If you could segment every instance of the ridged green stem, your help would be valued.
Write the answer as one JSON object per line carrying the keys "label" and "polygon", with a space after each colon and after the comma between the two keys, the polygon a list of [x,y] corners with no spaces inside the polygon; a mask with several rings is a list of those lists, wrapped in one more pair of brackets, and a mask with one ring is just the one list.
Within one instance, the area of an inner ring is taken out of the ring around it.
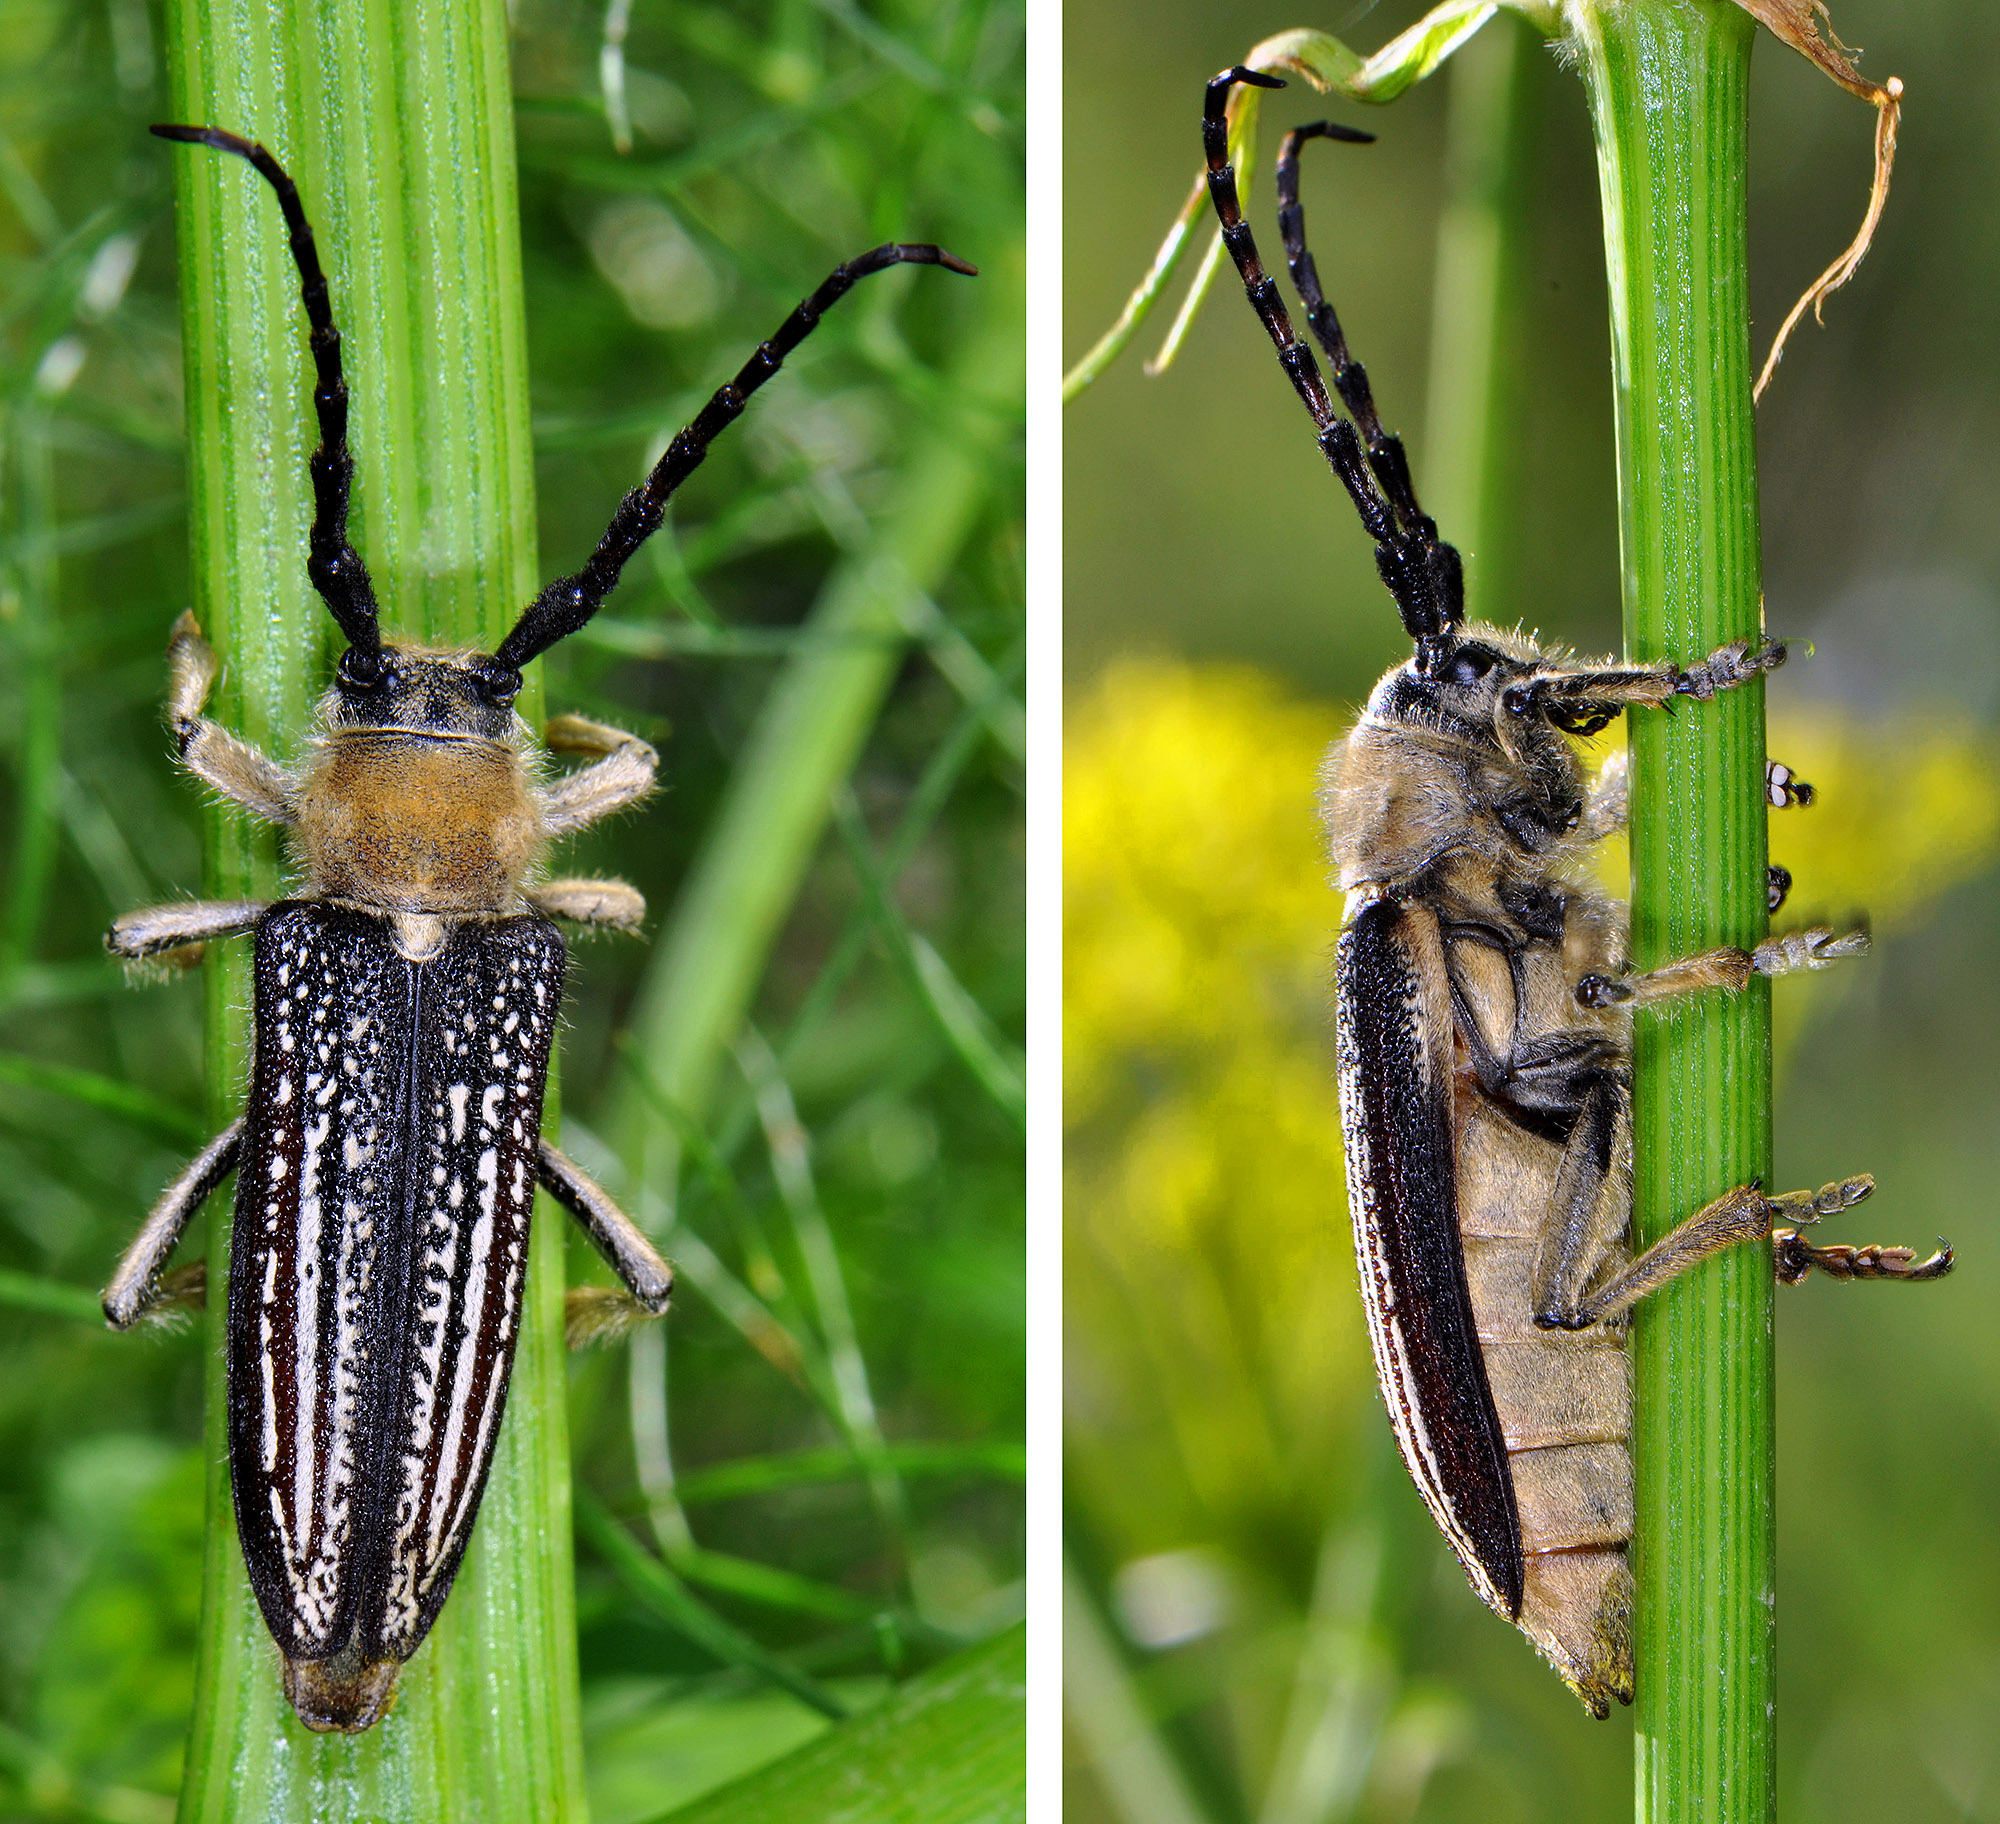
{"label": "ridged green stem", "polygon": [[[356,463],[354,528],[393,636],[492,645],[536,587],[533,490],[506,16],[501,0],[169,0],[166,16],[173,117],[260,138],[293,173],[314,222],[345,344]],[[278,1656],[248,1590],[232,1517],[226,1462],[223,1296],[217,1271],[208,1314],[209,1522],[197,1695],[179,1815],[188,1820],[558,1820],[584,1817],[562,1355],[561,1219],[545,1205],[537,1220],[524,1324],[502,1438],[470,1548],[441,1621],[404,1674],[393,1714],[361,1737],[315,1737],[298,1725],[281,1693]],[[305,576],[311,376],[298,288],[274,196],[243,162],[208,150],[162,147],[176,174],[187,401],[194,608],[227,667],[213,707],[221,721],[278,755],[295,755],[338,638]],[[210,1115],[218,1124],[235,1112],[245,1074],[250,956],[241,943],[216,947],[208,972]],[[284,882],[273,835],[234,809],[210,812],[206,890],[221,896],[272,895]],[[211,1269],[227,1258],[228,1195],[210,1206]]]}
{"label": "ridged green stem", "polygon": [[[1746,238],[1747,92],[1753,21],[1721,0],[1607,0],[1572,12],[1598,144],[1611,309],[1627,653],[1692,662],[1726,641],[1760,637],[1759,533],[1747,302]],[[1772,1274],[1768,1247],[1750,1245],[1716,1256],[1640,1306],[1635,1320],[1638,1616],[1636,1787],[1641,1824],[1742,1824],[1774,1817]],[[1641,969],[1718,944],[1754,945],[1766,931],[1763,689],[1758,684],[1672,713],[1631,712],[1633,959]],[[1647,1244],[1721,1192],[1770,1173],[1769,995],[1761,980],[1741,995],[1707,993],[1637,1020],[1634,1094],[1636,1234]]]}
{"label": "ridged green stem", "polygon": [[1446,191],[1437,234],[1430,367],[1421,474],[1424,505],[1462,551],[1469,616],[1504,624],[1516,617],[1507,585],[1505,541],[1515,475],[1517,374],[1508,357],[1517,339],[1518,304],[1527,236],[1528,119],[1535,60],[1526,29],[1503,16],[1464,44],[1447,65]]}

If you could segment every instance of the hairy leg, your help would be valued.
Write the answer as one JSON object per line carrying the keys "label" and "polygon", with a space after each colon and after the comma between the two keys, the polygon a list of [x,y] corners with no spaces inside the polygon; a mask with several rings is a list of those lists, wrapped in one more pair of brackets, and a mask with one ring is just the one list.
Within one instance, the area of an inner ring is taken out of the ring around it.
{"label": "hairy leg", "polygon": [[126,961],[139,961],[177,949],[249,931],[268,908],[266,901],[192,901],[143,909],[120,916],[104,939],[108,951]]}
{"label": "hairy leg", "polygon": [[629,932],[638,929],[645,915],[645,901],[638,891],[620,880],[586,878],[558,878],[525,890],[524,898],[547,916],[586,926]]}
{"label": "hairy leg", "polygon": [[674,1282],[672,1270],[640,1230],[599,1185],[545,1139],[539,1143],[537,1177],[542,1186],[577,1219],[594,1246],[627,1289],[622,1293],[594,1287],[574,1287],[566,1300],[566,1339],[572,1349],[615,1337],[648,1318],[660,1316],[668,1309]]}
{"label": "hairy leg", "polygon": [[293,780],[278,763],[208,719],[202,712],[220,667],[191,612],[183,612],[173,627],[169,648],[168,718],[184,765],[211,788],[269,822],[288,825],[295,821]]}
{"label": "hairy leg", "polygon": [[1836,934],[1830,927],[1818,926],[1770,938],[1753,950],[1720,947],[1669,963],[1655,970],[1613,978],[1598,974],[1584,975],[1576,986],[1578,1002],[1593,1008],[1645,1005],[1716,987],[1739,990],[1755,975],[1773,977],[1825,968],[1836,961],[1865,953],[1870,939],[1863,929]]}
{"label": "hairy leg", "polygon": [[544,807],[548,832],[554,837],[574,832],[644,797],[654,786],[658,762],[654,748],[634,735],[575,715],[561,715],[548,722],[543,739],[550,752],[593,757],[595,763],[558,781],[547,793]]}
{"label": "hairy leg", "polygon": [[174,1283],[161,1283],[161,1271],[194,1213],[237,1164],[244,1124],[240,1116],[212,1140],[162,1193],[121,1260],[101,1297],[108,1325],[122,1331],[145,1318],[200,1305],[205,1288],[205,1269],[190,1269]]}

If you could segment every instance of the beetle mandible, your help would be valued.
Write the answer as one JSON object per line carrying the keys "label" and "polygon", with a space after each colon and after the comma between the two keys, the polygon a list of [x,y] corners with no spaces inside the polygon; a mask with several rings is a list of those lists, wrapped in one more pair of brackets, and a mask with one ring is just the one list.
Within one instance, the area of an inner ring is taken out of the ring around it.
{"label": "beetle mandible", "polygon": [[[1386,433],[1305,245],[1297,162],[1304,141],[1373,137],[1326,121],[1288,132],[1276,163],[1280,230],[1293,280],[1347,416],[1334,405],[1311,349],[1297,337],[1241,212],[1228,147],[1227,95],[1237,83],[1283,88],[1283,81],[1237,66],[1208,83],[1203,128],[1209,192],[1247,294],[1315,424],[1322,453],[1358,510],[1415,652],[1378,682],[1354,729],[1328,758],[1322,800],[1330,853],[1347,907],[1335,958],[1337,1060],[1359,1274],[1381,1389],[1411,1476],[1480,1597],[1522,1630],[1597,1717],[1632,1696],[1630,1379],[1624,1324],[1634,1303],[1721,1248],[1770,1236],[1778,1277],[1936,1279],[1951,1268],[1949,1247],[1920,1262],[1908,1248],[1812,1246],[1793,1227],[1858,1203],[1874,1186],[1866,1175],[1776,1197],[1744,1184],[1692,1214],[1635,1259],[1629,1255],[1631,1010],[1675,997],[1822,966],[1866,948],[1865,934],[1819,927],[1631,973],[1622,908],[1573,878],[1572,864],[1626,818],[1625,772],[1614,765],[1588,787],[1567,736],[1597,733],[1623,708],[1708,700],[1781,664],[1783,645],[1732,643],[1690,667],[1580,662],[1521,635],[1465,623],[1460,559],[1419,506],[1400,439]],[[1768,762],[1765,799],[1772,809],[1811,802],[1811,788]],[[1774,868],[1766,888],[1775,912],[1790,879]]]}
{"label": "beetle mandible", "polygon": [[589,763],[546,785],[514,703],[526,664],[592,618],[714,439],[856,280],[903,262],[976,270],[931,244],[886,244],[838,267],[671,442],[647,479],[625,497],[585,566],[545,587],[492,655],[385,642],[366,565],[346,537],[351,472],[340,342],[312,233],[292,179],[263,146],[219,128],[161,124],[155,134],[243,157],[276,191],[300,278],[317,380],[308,576],[348,641],[304,758],[287,768],[203,715],[219,664],[189,613],[172,630],[167,711],[184,766],[217,793],[289,832],[301,883],[285,901],[180,903],[121,916],[106,939],[113,954],[136,962],[246,931],[254,934],[254,1059],[245,1110],[189,1164],[156,1203],[102,1296],[107,1320],[119,1330],[205,1295],[201,1268],[162,1272],[190,1217],[233,1170],[238,1178],[228,1301],[228,1430],[233,1499],[251,1585],[282,1656],[287,1698],[309,1728],[353,1732],[372,1726],[445,1601],[471,1531],[499,1430],[522,1306],[530,1211],[538,1184],[576,1217],[625,1290],[571,1293],[571,1336],[607,1333],[667,1309],[673,1274],[634,1222],[540,1133],[543,1094],[567,954],[554,920],[631,931],[645,912],[638,892],[619,881],[538,877],[544,849],[651,791],[657,756],[637,737],[573,715],[553,717],[543,734],[548,749]]}

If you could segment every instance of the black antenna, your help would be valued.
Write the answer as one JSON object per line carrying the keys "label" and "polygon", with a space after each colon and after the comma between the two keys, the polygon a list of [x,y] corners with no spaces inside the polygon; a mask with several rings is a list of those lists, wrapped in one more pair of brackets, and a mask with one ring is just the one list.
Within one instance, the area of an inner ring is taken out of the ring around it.
{"label": "black antenna", "polygon": [[346,667],[359,683],[368,681],[379,668],[380,634],[377,604],[365,564],[346,536],[353,463],[347,444],[348,396],[342,372],[339,334],[332,315],[326,278],[319,262],[313,233],[292,179],[264,146],[223,129],[175,124],[155,124],[150,131],[166,140],[211,147],[243,158],[263,176],[275,191],[290,234],[290,249],[299,272],[317,376],[314,401],[322,442],[309,461],[316,510],[309,534],[307,574],[351,645]]}
{"label": "black antenna", "polygon": [[1436,526],[1419,508],[1400,440],[1382,430],[1364,369],[1351,358],[1337,318],[1325,299],[1304,236],[1303,213],[1298,200],[1298,146],[1308,138],[1326,138],[1369,144],[1374,136],[1327,122],[1296,129],[1284,140],[1278,162],[1279,221],[1293,276],[1353,423],[1338,412],[1310,348],[1296,336],[1274,280],[1263,269],[1251,229],[1243,217],[1228,148],[1227,96],[1238,83],[1269,89],[1284,88],[1283,80],[1238,66],[1220,73],[1206,86],[1203,131],[1209,190],[1228,250],[1290,380],[1315,421],[1321,452],[1348,493],[1376,546],[1377,568],[1421,657],[1437,651],[1464,617],[1460,554],[1438,538]]}
{"label": "black antenna", "polygon": [[885,244],[842,264],[798,306],[769,340],[761,344],[732,380],[719,389],[692,422],[676,434],[648,478],[624,498],[593,553],[580,570],[546,585],[494,655],[495,669],[514,671],[591,620],[617,583],[624,565],[661,524],[668,499],[705,458],[710,443],[740,415],[746,402],[859,279],[903,263],[938,265],[974,277],[978,269],[931,244]]}

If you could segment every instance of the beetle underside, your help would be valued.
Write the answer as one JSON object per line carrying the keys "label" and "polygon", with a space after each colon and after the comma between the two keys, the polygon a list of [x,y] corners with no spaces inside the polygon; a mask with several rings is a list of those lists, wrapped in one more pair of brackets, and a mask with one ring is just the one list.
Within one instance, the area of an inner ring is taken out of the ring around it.
{"label": "beetle underside", "polygon": [[[1314,424],[1320,452],[1358,512],[1415,654],[1380,679],[1356,728],[1329,760],[1322,799],[1330,852],[1348,907],[1335,964],[1338,1050],[1351,1219],[1378,1377],[1408,1470],[1479,1595],[1524,1632],[1597,1716],[1633,1696],[1631,1392],[1624,1316],[1638,1300],[1722,1248],[1771,1236],[1778,1275],[1933,1279],[1950,1269],[1950,1249],[1921,1262],[1906,1248],[1817,1247],[1773,1221],[1810,1222],[1861,1200],[1873,1187],[1864,1176],[1781,1197],[1737,1186],[1631,1258],[1631,1016],[1635,1008],[1826,964],[1865,948],[1865,935],[1814,928],[1744,948],[1718,947],[1640,974],[1629,970],[1624,910],[1582,884],[1578,862],[1627,815],[1622,766],[1587,787],[1568,736],[1596,733],[1624,710],[1700,702],[1755,681],[1785,658],[1780,644],[1735,642],[1688,666],[1576,662],[1528,637],[1465,624],[1461,560],[1420,507],[1401,441],[1386,431],[1306,246],[1298,157],[1308,141],[1370,137],[1324,121],[1287,132],[1276,161],[1279,235],[1332,389],[1263,266],[1237,194],[1227,101],[1236,84],[1281,89],[1280,79],[1238,66],[1208,83],[1202,128],[1209,194],[1248,298]],[[1811,800],[1786,767],[1766,765],[1765,800],[1775,808]],[[1775,911],[1790,877],[1771,869],[1761,886]]]}

